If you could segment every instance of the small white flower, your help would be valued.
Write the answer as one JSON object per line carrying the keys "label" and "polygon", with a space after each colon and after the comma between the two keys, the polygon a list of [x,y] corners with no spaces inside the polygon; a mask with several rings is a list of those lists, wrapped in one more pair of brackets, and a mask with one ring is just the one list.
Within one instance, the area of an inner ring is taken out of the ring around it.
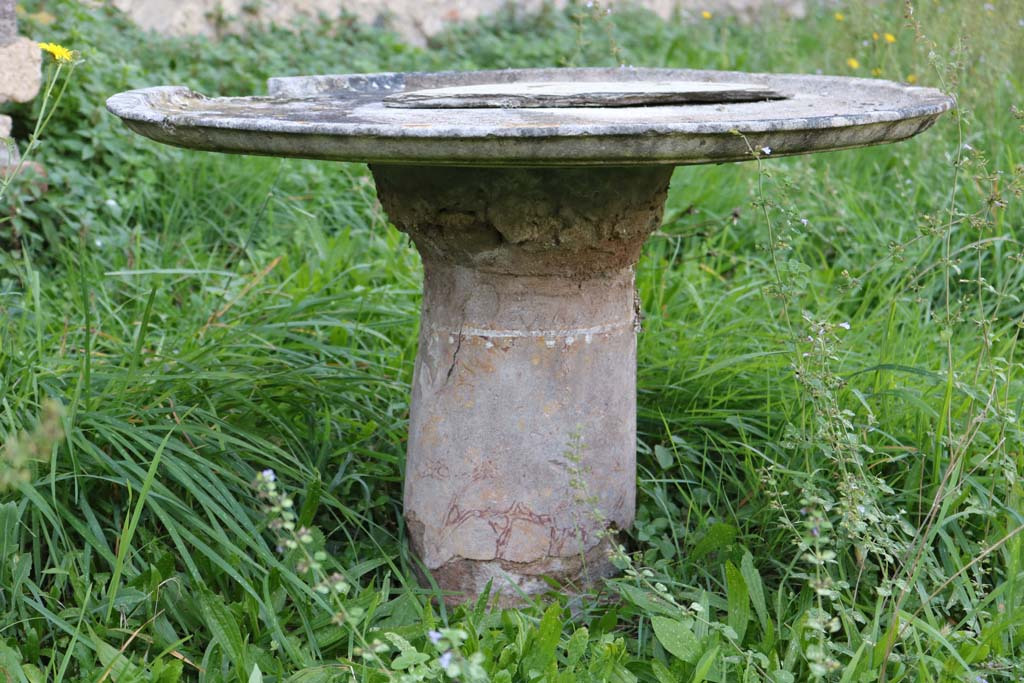
{"label": "small white flower", "polygon": [[261,478],[268,482],[272,482],[276,481],[276,475],[273,469],[264,469],[260,474]]}
{"label": "small white flower", "polygon": [[762,153],[767,156],[771,154],[772,150],[769,146],[765,146],[760,148]]}
{"label": "small white flower", "polygon": [[838,325],[838,326],[846,330],[850,330],[851,326],[849,322],[843,322]]}
{"label": "small white flower", "polygon": [[807,226],[809,223],[808,219],[804,218],[802,218],[801,217],[800,222],[803,226]]}

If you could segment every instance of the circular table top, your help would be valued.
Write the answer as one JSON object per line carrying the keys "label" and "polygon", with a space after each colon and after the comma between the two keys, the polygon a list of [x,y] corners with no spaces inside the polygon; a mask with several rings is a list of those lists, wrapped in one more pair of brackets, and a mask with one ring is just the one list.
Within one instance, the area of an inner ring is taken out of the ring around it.
{"label": "circular table top", "polygon": [[271,78],[268,96],[208,98],[182,87],[157,87],[124,92],[109,98],[106,106],[136,132],[166,144],[209,151],[378,163],[482,166],[675,165],[738,161],[764,155],[783,156],[893,142],[921,133],[955,102],[937,90],[880,80],[845,77],[664,69],[586,68],[424,73],[392,73]]}

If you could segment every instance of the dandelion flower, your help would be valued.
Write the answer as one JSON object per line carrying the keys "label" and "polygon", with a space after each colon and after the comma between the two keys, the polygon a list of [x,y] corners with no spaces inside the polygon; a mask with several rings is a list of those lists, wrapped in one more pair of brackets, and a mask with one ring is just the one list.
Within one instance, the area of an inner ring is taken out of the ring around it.
{"label": "dandelion flower", "polygon": [[884,32],[884,38],[885,42],[891,44],[896,42],[896,37],[891,33],[886,32],[885,34]]}
{"label": "dandelion flower", "polygon": [[851,57],[846,60],[847,66],[852,69],[860,69],[860,62],[855,58]]}
{"label": "dandelion flower", "polygon": [[840,12],[835,12],[834,17],[835,21],[839,22],[843,22],[845,20],[845,16],[844,14]]}
{"label": "dandelion flower", "polygon": [[877,67],[872,69],[872,72],[871,70],[872,75],[877,77],[882,75],[882,69]]}
{"label": "dandelion flower", "polygon": [[881,35],[877,32],[873,32],[872,35],[872,39],[876,41],[879,40],[880,36]]}
{"label": "dandelion flower", "polygon": [[712,19],[713,15],[710,11],[705,10],[701,12],[701,17],[702,15],[703,19],[708,20]]}
{"label": "dandelion flower", "polygon": [[918,79],[917,78],[916,74],[909,74],[906,78],[907,83],[912,84],[916,83]]}
{"label": "dandelion flower", "polygon": [[72,61],[73,55],[71,51],[61,45],[53,43],[39,43],[39,47],[44,51],[52,55],[57,62],[68,63]]}

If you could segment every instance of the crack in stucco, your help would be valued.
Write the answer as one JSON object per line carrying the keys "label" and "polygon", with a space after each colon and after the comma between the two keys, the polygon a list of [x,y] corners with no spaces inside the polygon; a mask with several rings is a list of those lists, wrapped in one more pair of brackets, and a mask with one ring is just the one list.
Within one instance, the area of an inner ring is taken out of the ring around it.
{"label": "crack in stucco", "polygon": [[451,364],[446,375],[445,384],[446,386],[456,368],[458,355],[462,345],[463,339],[463,331],[461,325],[460,327],[456,343],[456,347],[453,352]]}

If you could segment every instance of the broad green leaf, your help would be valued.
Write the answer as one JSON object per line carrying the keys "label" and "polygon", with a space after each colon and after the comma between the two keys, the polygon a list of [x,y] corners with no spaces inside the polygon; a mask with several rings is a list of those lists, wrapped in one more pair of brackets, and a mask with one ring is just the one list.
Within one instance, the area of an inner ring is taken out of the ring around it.
{"label": "broad green leaf", "polygon": [[694,561],[698,560],[713,552],[717,551],[733,542],[737,534],[736,528],[728,524],[722,522],[714,523],[696,545],[689,558]]}
{"label": "broad green leaf", "polygon": [[658,683],[679,683],[678,679],[673,675],[669,669],[659,662],[652,660],[651,663],[651,669],[658,681]]}
{"label": "broad green leaf", "polygon": [[254,664],[251,672],[248,679],[248,683],[263,683],[263,678],[261,670],[259,668],[258,664]]}
{"label": "broad green leaf", "polygon": [[10,558],[18,551],[18,524],[21,516],[17,505],[13,501],[0,506],[0,557],[5,558]]}
{"label": "broad green leaf", "polygon": [[767,633],[769,629],[769,620],[763,585],[760,575],[753,563],[753,558],[750,552],[745,552],[741,561],[740,570],[746,585],[751,602],[756,613],[763,632]]}
{"label": "broad green leaf", "polygon": [[160,664],[155,663],[150,667],[154,673],[154,683],[179,683],[182,677],[184,665],[182,661],[178,659],[168,658],[161,661]]}
{"label": "broad green leaf", "polygon": [[589,635],[589,629],[586,627],[579,627],[570,638],[567,646],[566,665],[570,670],[578,663],[585,653],[588,645]]}
{"label": "broad green leaf", "polygon": [[398,649],[400,654],[392,661],[391,665],[394,669],[401,670],[426,662],[432,657],[428,654],[419,652],[410,642],[401,636],[392,632],[385,633],[385,638],[389,641]]}
{"label": "broad green leaf", "polygon": [[648,614],[660,614],[674,618],[679,615],[680,609],[654,593],[629,584],[615,581],[614,587],[630,602]]}
{"label": "broad green leaf", "polygon": [[240,629],[235,619],[221,597],[205,589],[201,593],[198,600],[201,612],[214,640],[218,643],[224,652],[230,659],[238,671],[239,679],[244,681],[246,652]]}
{"label": "broad green leaf", "polygon": [[398,670],[404,670],[426,662],[432,657],[428,654],[413,650],[403,652],[391,662],[391,668]]}
{"label": "broad green leaf", "polygon": [[705,681],[716,661],[720,647],[716,645],[710,650],[704,653],[704,654],[697,663],[691,683],[702,683]]}
{"label": "broad green leaf", "polygon": [[406,639],[397,633],[392,632],[384,633],[384,637],[396,647],[401,654],[403,654],[417,651],[415,647]]}
{"label": "broad green leaf", "polygon": [[300,525],[306,527],[312,526],[314,516],[319,506],[322,490],[322,483],[318,472],[316,477],[310,480],[305,491],[298,517]]}
{"label": "broad green leaf", "polygon": [[675,457],[673,452],[668,448],[659,444],[654,447],[655,456],[661,469],[668,469],[675,464]]}
{"label": "broad green leaf", "polygon": [[677,620],[654,615],[651,619],[652,626],[656,636],[666,651],[681,660],[692,663],[700,656],[700,642],[689,626]]}
{"label": "broad green leaf", "polygon": [[740,571],[728,560],[725,566],[727,589],[728,624],[735,632],[737,642],[742,642],[751,616],[750,603],[747,587]]}
{"label": "broad green leaf", "polygon": [[543,615],[536,633],[533,648],[524,659],[524,673],[529,674],[530,671],[545,672],[554,660],[562,629],[561,606],[556,603],[550,606]]}

